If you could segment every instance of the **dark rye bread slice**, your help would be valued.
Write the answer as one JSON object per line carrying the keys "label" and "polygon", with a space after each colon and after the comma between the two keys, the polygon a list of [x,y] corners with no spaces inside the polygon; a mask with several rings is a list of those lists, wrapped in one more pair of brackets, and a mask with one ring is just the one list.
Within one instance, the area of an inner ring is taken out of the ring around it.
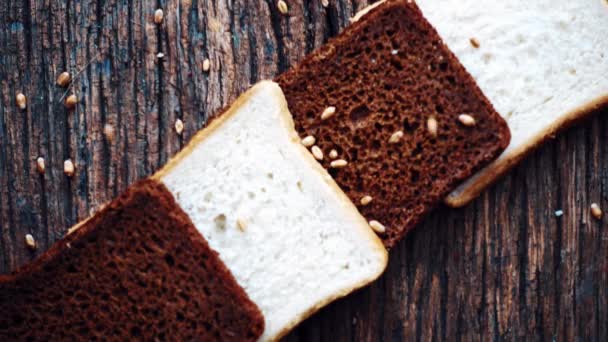
{"label": "dark rye bread slice", "polygon": [[135,340],[224,341],[255,341],[264,330],[264,319],[257,307],[248,297],[206,241],[196,230],[185,213],[179,208],[170,192],[160,182],[145,180],[135,185],[104,209],[81,225],[79,229],[56,244],[41,257],[12,275],[0,276],[0,341],[26,340],[49,341],[66,341],[104,339],[119,341]]}
{"label": "dark rye bread slice", "polygon": [[[382,237],[387,248],[393,246],[458,184],[497,156],[509,143],[510,133],[504,120],[498,115],[467,72],[445,45],[414,3],[403,0],[387,2],[375,8],[296,66],[276,79],[284,92],[301,138],[312,134],[325,155],[321,163],[329,169],[331,160],[327,155],[333,148],[339,152],[339,158],[348,161],[347,167],[329,170],[336,181],[368,220],[377,220],[387,228]],[[432,136],[427,129],[427,120],[433,116],[438,123],[437,137]],[[475,126],[466,126],[459,121],[459,114],[470,114],[476,121]],[[336,113],[327,120],[321,120],[321,114],[327,106],[335,106]],[[390,144],[388,139],[399,130],[404,134],[398,143]],[[359,203],[363,196],[372,196],[372,202],[366,205]]]}

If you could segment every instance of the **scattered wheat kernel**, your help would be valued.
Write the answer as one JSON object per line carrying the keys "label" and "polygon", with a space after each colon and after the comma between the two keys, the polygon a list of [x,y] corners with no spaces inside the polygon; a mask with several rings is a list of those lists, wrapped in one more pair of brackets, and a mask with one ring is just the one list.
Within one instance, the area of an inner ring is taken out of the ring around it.
{"label": "scattered wheat kernel", "polygon": [[104,129],[103,131],[104,135],[108,141],[109,142],[111,143],[113,141],[114,135],[114,128],[112,124],[107,123],[104,125]]}
{"label": "scattered wheat kernel", "polygon": [[68,159],[64,161],[64,172],[66,176],[71,177],[73,176],[75,171],[75,167],[71,159]]}
{"label": "scattered wheat kernel", "polygon": [[369,220],[369,225],[375,232],[380,234],[385,233],[386,229],[384,225],[383,225],[379,222],[375,220],[371,220],[370,222]]}
{"label": "scattered wheat kernel", "polygon": [[336,159],[338,157],[338,153],[337,150],[333,149],[329,152],[329,157],[332,159]]}
{"label": "scattered wheat kernel", "polygon": [[429,117],[427,121],[427,129],[431,136],[436,137],[438,132],[438,124],[437,120],[433,117]]}
{"label": "scattered wheat kernel", "polygon": [[32,249],[32,250],[36,249],[36,242],[34,238],[31,234],[26,234],[25,237],[25,242],[28,248]]}
{"label": "scattered wheat kernel", "polygon": [[340,168],[345,167],[348,163],[347,161],[342,159],[338,159],[331,162],[330,165],[333,168]]}
{"label": "scattered wheat kernel", "polygon": [[178,135],[181,135],[183,131],[184,127],[183,121],[182,120],[178,118],[175,122],[175,130]]}
{"label": "scattered wheat kernel", "polygon": [[314,145],[313,147],[312,145],[311,151],[315,159],[319,160],[319,161],[323,160],[323,153],[321,149],[318,146]]}
{"label": "scattered wheat kernel", "polygon": [[164,13],[162,9],[158,9],[155,11],[154,18],[154,22],[157,24],[161,24],[163,20],[164,16]]}
{"label": "scattered wheat kernel", "polygon": [[210,60],[207,58],[203,61],[202,68],[204,72],[208,72],[210,69]]}
{"label": "scattered wheat kernel", "polygon": [[321,0],[321,3],[323,7],[327,8],[329,5],[329,0]]}
{"label": "scattered wheat kernel", "polygon": [[371,196],[367,195],[365,196],[363,196],[360,200],[361,205],[366,205],[370,203],[371,201],[372,203],[373,198]]}
{"label": "scattered wheat kernel", "polygon": [[602,218],[602,214],[603,214],[601,209],[597,203],[592,203],[590,207],[591,215],[592,213],[593,217],[599,220]]}
{"label": "scattered wheat kernel", "polygon": [[23,110],[24,109],[26,108],[27,104],[26,96],[22,93],[18,93],[16,96],[16,103],[19,108]]}
{"label": "scattered wheat kernel", "polygon": [[165,55],[163,54],[165,53],[160,52],[156,55],[157,59],[163,59]]}
{"label": "scattered wheat kernel", "polygon": [[247,228],[247,224],[246,220],[242,218],[238,218],[236,222],[237,227],[240,231],[245,232],[246,228]]}
{"label": "scattered wheat kernel", "polygon": [[395,131],[397,132],[393,133],[389,139],[389,143],[394,144],[394,143],[398,143],[400,141],[404,134],[402,131]]}
{"label": "scattered wheat kernel", "polygon": [[76,105],[78,103],[78,99],[76,95],[72,94],[65,99],[64,103],[65,107],[69,109],[73,109]]}
{"label": "scattered wheat kernel", "polygon": [[480,46],[480,45],[479,41],[475,38],[471,38],[470,41],[471,45],[475,48],[479,48]]}
{"label": "scattered wheat kernel", "polygon": [[36,165],[38,173],[43,174],[45,173],[45,161],[43,157],[38,157],[36,161]]}
{"label": "scattered wheat kernel", "polygon": [[466,114],[461,114],[458,116],[458,120],[464,125],[468,127],[474,126],[476,123],[475,119],[470,115]]}
{"label": "scattered wheat kernel", "polygon": [[329,118],[334,115],[336,111],[336,107],[334,106],[329,106],[325,108],[321,115],[321,119],[324,120],[328,119]]}
{"label": "scattered wheat kernel", "polygon": [[306,147],[310,147],[314,145],[316,141],[315,137],[311,135],[310,135],[308,136],[307,136],[301,140],[302,145],[303,145]]}
{"label": "scattered wheat kernel", "polygon": [[277,3],[278,10],[279,10],[281,14],[286,15],[288,12],[288,7],[286,2],[282,0],[279,0]]}
{"label": "scattered wheat kernel", "polygon": [[71,81],[71,76],[69,72],[62,72],[58,77],[56,81],[57,85],[61,87],[67,87]]}

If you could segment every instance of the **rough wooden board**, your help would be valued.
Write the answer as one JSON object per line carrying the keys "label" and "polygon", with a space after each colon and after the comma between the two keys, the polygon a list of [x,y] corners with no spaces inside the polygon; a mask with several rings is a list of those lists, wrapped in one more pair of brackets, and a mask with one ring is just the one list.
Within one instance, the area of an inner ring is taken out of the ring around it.
{"label": "rough wooden board", "polygon": [[[67,1],[31,0],[0,2],[0,272],[7,272],[29,261],[65,234],[66,229],[140,178],[150,174],[178,150],[212,114],[257,80],[271,77],[293,64],[347,24],[348,18],[368,3],[364,1],[335,1],[325,10],[317,0],[289,1],[290,16],[280,16],[274,1],[158,1],[127,0]],[[434,339],[488,340],[526,336],[560,340],[608,340],[608,215],[601,223],[589,217],[589,203],[598,202],[608,213],[608,116],[604,114],[576,127],[544,146],[468,207],[461,210],[440,209],[393,251],[388,271],[378,283],[332,305],[310,319],[288,337],[288,341],[344,341]],[[65,91],[54,84],[59,73],[67,69],[77,72],[95,57],[76,82],[80,103],[71,113],[58,101]],[[70,157],[77,163],[77,173],[71,181],[63,175],[63,159]],[[15,92],[22,91],[29,97],[27,111],[16,110]],[[166,21],[158,28],[151,18],[158,4],[164,7]],[[35,160],[40,154],[46,158],[47,173],[42,177],[35,172]],[[40,247],[35,253],[27,250],[23,237],[32,232]],[[112,144],[103,138],[103,125],[108,122],[116,128]],[[179,116],[186,125],[182,136],[175,135],[173,123]],[[202,73],[202,60],[211,59],[211,72]],[[161,64],[155,57],[160,50],[166,55]],[[559,208],[565,212],[560,219],[553,214]]]}

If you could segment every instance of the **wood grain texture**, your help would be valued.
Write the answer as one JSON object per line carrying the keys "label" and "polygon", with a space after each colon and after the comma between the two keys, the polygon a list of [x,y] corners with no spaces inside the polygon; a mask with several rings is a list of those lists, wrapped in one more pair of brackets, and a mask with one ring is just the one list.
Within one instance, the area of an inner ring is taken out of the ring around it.
{"label": "wood grain texture", "polygon": [[[152,173],[187,142],[209,117],[254,82],[277,75],[346,26],[349,17],[368,3],[364,0],[331,0],[329,8],[322,8],[320,0],[288,0],[289,15],[280,14],[273,0],[155,0],[11,0],[0,3],[0,272],[8,272],[33,259],[65,234],[68,227],[89,215],[136,180]],[[514,340],[524,337],[542,340],[608,340],[608,218],[598,222],[589,215],[589,205],[596,201],[608,212],[608,116],[606,111],[571,129],[539,149],[472,204],[461,210],[439,208],[392,252],[387,273],[374,285],[331,305],[299,326],[286,341]],[[65,69],[77,75],[73,90],[80,100],[74,111],[66,110],[60,100],[66,91],[54,84],[57,76]],[[74,159],[77,174],[71,179],[63,175],[63,160]],[[34,253],[26,248],[24,235],[31,232],[40,246]],[[28,98],[27,110],[18,110],[14,97],[21,90]],[[38,155],[46,159],[46,173],[39,176],[34,166]],[[161,25],[153,24],[153,13],[158,6],[164,9],[165,19]],[[178,117],[186,124],[182,135],[177,135],[172,126]],[[113,125],[115,132],[111,141],[102,135],[104,124]],[[212,62],[210,72],[204,72],[201,64],[206,57]],[[554,216],[557,209],[565,211],[562,217]],[[163,51],[164,59],[155,57]]]}

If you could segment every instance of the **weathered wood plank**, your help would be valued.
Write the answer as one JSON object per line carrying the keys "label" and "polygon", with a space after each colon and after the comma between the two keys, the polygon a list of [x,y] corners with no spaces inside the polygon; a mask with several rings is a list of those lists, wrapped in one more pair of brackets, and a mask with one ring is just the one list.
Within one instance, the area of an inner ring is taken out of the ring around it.
{"label": "weathered wood plank", "polygon": [[[33,0],[0,2],[0,272],[7,272],[33,259],[66,233],[67,227],[84,218],[136,180],[152,173],[180,149],[209,118],[255,81],[276,76],[345,27],[350,16],[367,4],[367,0],[331,1],[327,9],[317,0],[289,0],[289,15],[279,14],[275,1],[231,0],[94,0],[72,1]],[[589,215],[589,205],[595,201],[608,210],[608,109],[549,142],[468,207],[460,210],[440,208],[393,251],[387,273],[375,284],[322,310],[287,337],[287,341],[464,340],[515,340],[525,336],[543,340],[608,340],[608,218],[598,222]],[[73,111],[66,110],[60,100],[66,90],[55,85],[55,78],[64,70],[79,74],[73,85],[80,102]],[[71,180],[63,174],[63,160],[73,158],[78,170]],[[15,105],[15,94],[21,90],[28,96],[28,108],[22,112]],[[26,233],[34,234],[40,248],[33,253],[23,243]],[[166,18],[160,26],[152,21],[155,8],[163,7]],[[43,176],[36,173],[35,158],[44,156],[47,170]],[[182,136],[176,134],[173,124],[178,117],[186,124]],[[202,64],[205,57],[211,60],[211,70],[204,72]],[[105,124],[113,128],[112,139],[104,135]],[[565,211],[561,218],[553,213],[558,209]]]}

